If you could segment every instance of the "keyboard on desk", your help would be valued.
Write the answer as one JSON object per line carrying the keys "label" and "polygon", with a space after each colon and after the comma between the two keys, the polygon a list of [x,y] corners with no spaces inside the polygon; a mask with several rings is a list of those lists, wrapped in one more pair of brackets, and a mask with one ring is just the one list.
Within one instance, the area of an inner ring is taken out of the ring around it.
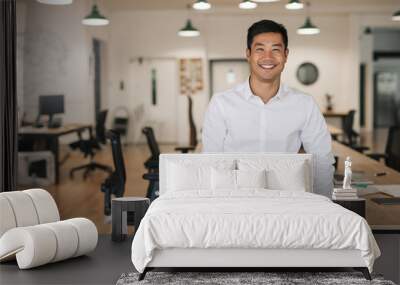
{"label": "keyboard on desk", "polygon": [[400,198],[371,198],[371,200],[378,204],[389,205],[395,205],[400,204]]}

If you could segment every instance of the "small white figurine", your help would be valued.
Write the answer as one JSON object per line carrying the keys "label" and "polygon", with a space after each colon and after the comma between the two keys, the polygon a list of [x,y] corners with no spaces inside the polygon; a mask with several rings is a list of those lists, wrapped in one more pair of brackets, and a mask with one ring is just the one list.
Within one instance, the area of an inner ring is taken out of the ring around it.
{"label": "small white figurine", "polygon": [[350,157],[346,157],[345,165],[344,176],[343,185],[343,189],[352,189],[351,185],[352,175],[352,168],[351,170],[352,161]]}

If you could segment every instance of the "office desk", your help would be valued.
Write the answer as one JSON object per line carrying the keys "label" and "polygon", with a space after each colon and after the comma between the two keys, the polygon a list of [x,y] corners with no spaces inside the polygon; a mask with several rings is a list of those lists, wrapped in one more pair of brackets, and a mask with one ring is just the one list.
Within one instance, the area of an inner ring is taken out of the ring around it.
{"label": "office desk", "polygon": [[339,111],[325,111],[322,113],[324,117],[331,118],[341,118],[341,119],[347,115],[348,115],[348,110],[347,112]]}
{"label": "office desk", "polygon": [[81,133],[87,129],[92,136],[92,129],[91,125],[81,124],[67,124],[63,126],[58,128],[52,128],[50,129],[45,127],[39,128],[35,128],[30,126],[24,127],[19,128],[18,135],[22,140],[26,139],[33,140],[46,140],[49,146],[49,150],[53,153],[55,162],[55,183],[58,184],[59,182],[59,168],[60,164],[59,153],[59,139],[61,136],[73,133]]}
{"label": "office desk", "polygon": [[[338,172],[343,173],[346,156],[350,156],[352,160],[352,168],[353,172],[363,172],[364,177],[368,180],[372,181],[376,184],[400,184],[400,172],[390,168],[379,162],[372,159],[365,155],[337,142],[333,141],[332,145],[334,154],[339,157],[338,166]],[[382,205],[371,201],[371,198],[380,197],[390,197],[389,195],[382,193],[375,193],[371,194],[366,194],[361,196],[366,199],[366,218],[372,229],[377,230],[389,230],[391,229],[400,231],[400,204],[392,205]],[[379,172],[386,172],[386,175],[377,177],[374,175]]]}
{"label": "office desk", "polygon": [[[340,119],[340,124],[341,128],[343,125],[344,119],[348,114],[348,110],[347,112],[341,111],[324,111],[322,112],[323,116],[327,119],[328,118]],[[328,119],[327,121],[329,121]],[[332,121],[331,122],[332,124]]]}

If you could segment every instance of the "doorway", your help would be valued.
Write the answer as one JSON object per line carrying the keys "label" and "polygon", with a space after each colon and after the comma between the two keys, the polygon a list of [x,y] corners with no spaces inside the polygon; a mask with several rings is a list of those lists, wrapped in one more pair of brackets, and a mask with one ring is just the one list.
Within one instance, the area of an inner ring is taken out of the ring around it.
{"label": "doorway", "polygon": [[381,58],[374,62],[374,128],[386,128],[399,123],[398,110],[400,106],[400,53],[397,57]]}
{"label": "doorway", "polygon": [[151,126],[154,130],[158,143],[177,143],[177,129],[179,114],[177,103],[179,93],[178,88],[178,63],[176,59],[142,59],[140,58],[131,62],[129,74],[129,80],[127,88],[129,99],[129,109],[132,110],[135,119],[134,126],[134,130],[130,130],[132,134],[129,138],[130,141],[136,143],[143,143],[146,139],[141,135],[141,131],[144,126]]}
{"label": "doorway", "polygon": [[372,28],[373,42],[373,125],[374,129],[386,129],[391,126],[399,123],[400,94],[400,30],[396,28],[387,27],[385,28]]}

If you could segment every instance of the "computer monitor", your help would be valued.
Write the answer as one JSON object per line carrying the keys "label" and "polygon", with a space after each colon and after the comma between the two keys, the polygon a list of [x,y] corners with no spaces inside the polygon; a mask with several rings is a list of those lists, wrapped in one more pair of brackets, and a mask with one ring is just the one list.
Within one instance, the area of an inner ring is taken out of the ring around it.
{"label": "computer monitor", "polygon": [[53,123],[53,115],[56,114],[60,114],[64,113],[64,95],[43,95],[39,96],[39,115],[49,115],[48,127],[55,127]]}

